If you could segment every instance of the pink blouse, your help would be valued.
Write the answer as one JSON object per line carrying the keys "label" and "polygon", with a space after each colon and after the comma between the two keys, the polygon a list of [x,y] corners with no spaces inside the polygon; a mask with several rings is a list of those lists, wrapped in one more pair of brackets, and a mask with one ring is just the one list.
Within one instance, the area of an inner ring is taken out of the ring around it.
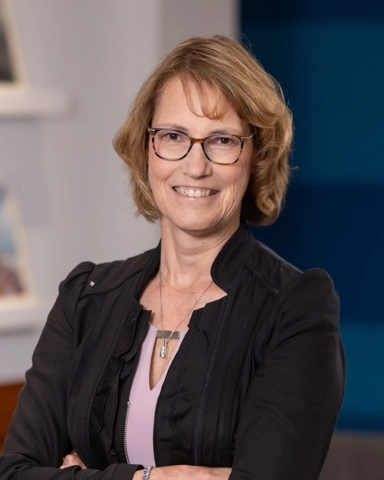
{"label": "pink blouse", "polygon": [[130,464],[141,464],[145,466],[155,466],[153,443],[153,434],[155,411],[158,398],[168,370],[174,358],[187,331],[180,332],[180,337],[172,358],[155,387],[151,391],[149,383],[150,368],[153,350],[158,330],[150,324],[148,333],[142,345],[139,362],[131,389],[126,421],[126,451]]}

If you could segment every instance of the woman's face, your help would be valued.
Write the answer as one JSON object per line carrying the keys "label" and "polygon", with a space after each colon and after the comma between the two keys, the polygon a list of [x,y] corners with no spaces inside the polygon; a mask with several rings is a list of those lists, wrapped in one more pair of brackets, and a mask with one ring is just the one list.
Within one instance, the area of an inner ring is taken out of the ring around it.
{"label": "woman's face", "polygon": [[[234,231],[240,223],[241,203],[249,182],[253,147],[252,140],[246,142],[239,161],[230,165],[222,165],[213,163],[208,160],[199,144],[194,144],[190,152],[183,160],[169,161],[157,157],[152,147],[150,138],[148,147],[148,177],[155,201],[160,213],[161,225],[173,229],[178,229],[195,234],[207,234],[220,231]],[[193,83],[188,85],[188,101],[179,77],[174,77],[165,86],[159,98],[158,106],[152,121],[152,128],[168,128],[181,130],[194,138],[204,138],[218,132],[246,136],[252,134],[249,125],[241,119],[222,95],[218,99],[216,91],[207,86],[204,93],[204,102],[209,112],[217,108],[222,114],[220,119],[210,119],[203,114],[198,93]],[[208,189],[210,194],[206,196]]]}

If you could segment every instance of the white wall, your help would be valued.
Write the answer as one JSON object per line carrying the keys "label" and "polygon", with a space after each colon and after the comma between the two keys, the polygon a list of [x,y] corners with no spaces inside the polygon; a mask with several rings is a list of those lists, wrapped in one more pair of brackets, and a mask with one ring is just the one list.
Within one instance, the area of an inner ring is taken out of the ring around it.
{"label": "white wall", "polygon": [[[186,2],[171,0],[64,0],[15,0],[14,4],[25,50],[31,85],[37,88],[60,90],[69,93],[74,101],[70,114],[54,119],[30,119],[0,120],[0,177],[14,186],[21,199],[33,271],[39,296],[46,304],[52,304],[60,280],[81,260],[91,260],[97,262],[127,257],[157,245],[159,228],[135,217],[128,191],[127,176],[111,145],[112,138],[125,116],[129,105],[144,78],[163,55],[181,39],[189,35],[223,33],[235,36],[237,32],[236,2],[232,0],[213,0]],[[35,332],[11,333],[0,337],[0,383],[22,379],[46,314],[36,319],[41,324]]]}
{"label": "white wall", "polygon": [[240,33],[239,17],[240,15],[240,1],[230,0],[195,0],[191,1],[173,0],[160,0],[159,16],[159,20],[161,27],[159,31],[160,45],[160,50],[161,54],[165,54],[174,48],[180,41],[191,36],[203,36],[219,34],[228,35],[234,38],[239,37]]}

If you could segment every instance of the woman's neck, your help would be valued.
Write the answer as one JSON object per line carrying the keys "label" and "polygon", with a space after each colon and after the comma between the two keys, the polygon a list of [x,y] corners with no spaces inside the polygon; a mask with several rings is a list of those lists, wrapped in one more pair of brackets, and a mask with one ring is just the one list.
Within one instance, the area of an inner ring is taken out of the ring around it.
{"label": "woman's neck", "polygon": [[237,229],[239,225],[234,225],[224,230],[204,235],[197,235],[175,228],[166,221],[161,223],[161,258],[160,269],[162,274],[171,285],[178,288],[182,291],[203,289],[212,279],[210,273],[211,267],[217,255],[224,245]]}

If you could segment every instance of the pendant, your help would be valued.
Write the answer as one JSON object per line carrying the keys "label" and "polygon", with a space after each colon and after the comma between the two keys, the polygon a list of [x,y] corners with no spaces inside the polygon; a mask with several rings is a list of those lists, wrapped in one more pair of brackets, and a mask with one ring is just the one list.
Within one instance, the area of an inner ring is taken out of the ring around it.
{"label": "pendant", "polygon": [[160,349],[160,356],[161,358],[165,358],[166,356],[166,343],[164,339],[163,342],[163,343]]}

